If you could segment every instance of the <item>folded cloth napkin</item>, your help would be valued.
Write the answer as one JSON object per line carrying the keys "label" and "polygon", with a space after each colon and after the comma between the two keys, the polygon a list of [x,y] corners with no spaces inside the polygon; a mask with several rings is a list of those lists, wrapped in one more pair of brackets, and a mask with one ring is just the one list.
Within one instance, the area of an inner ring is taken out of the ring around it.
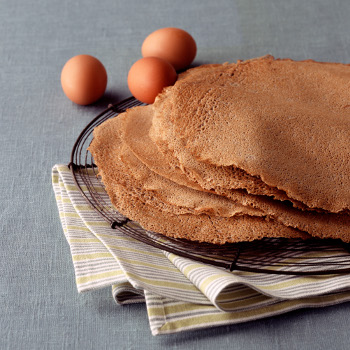
{"label": "folded cloth napkin", "polygon": [[[116,229],[112,229],[106,221],[88,205],[75,184],[69,168],[65,165],[55,165],[52,171],[52,181],[64,234],[69,244],[74,266],[78,292],[82,292],[112,285],[113,296],[117,304],[124,304],[145,302],[152,335],[166,334],[215,326],[239,323],[271,316],[306,307],[320,307],[350,301],[350,275],[310,276],[279,275],[236,271],[232,272],[223,269],[200,263],[165,252],[128,237]],[[109,199],[95,175],[91,173],[89,180],[106,204],[111,205]]]}

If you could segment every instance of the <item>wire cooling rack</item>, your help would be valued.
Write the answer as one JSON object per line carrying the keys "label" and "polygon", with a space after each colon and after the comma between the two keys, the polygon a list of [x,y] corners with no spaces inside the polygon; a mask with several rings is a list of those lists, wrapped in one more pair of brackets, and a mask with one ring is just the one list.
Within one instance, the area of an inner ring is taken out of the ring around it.
{"label": "wire cooling rack", "polygon": [[116,117],[127,109],[143,104],[135,98],[131,97],[116,104],[111,105],[88,124],[77,138],[72,150],[69,166],[76,184],[81,194],[97,213],[116,230],[130,237],[162,250],[201,262],[231,270],[236,270],[265,273],[297,275],[318,275],[350,273],[350,245],[338,240],[334,240],[267,238],[258,241],[219,245],[189,241],[166,237],[160,234],[143,229],[140,225],[117,212],[110,202],[107,193],[99,189],[104,186],[101,180],[97,175],[97,168],[93,161],[93,157],[87,149],[92,139],[93,129],[108,119]]}

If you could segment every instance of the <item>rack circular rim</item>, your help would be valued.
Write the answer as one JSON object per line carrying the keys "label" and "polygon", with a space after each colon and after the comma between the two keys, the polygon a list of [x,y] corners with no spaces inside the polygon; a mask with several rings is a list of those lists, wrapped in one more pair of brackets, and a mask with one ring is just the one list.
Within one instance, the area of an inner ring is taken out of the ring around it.
{"label": "rack circular rim", "polygon": [[[91,121],[81,132],[74,144],[72,149],[69,167],[76,185],[81,194],[90,206],[114,229],[126,235],[156,248],[187,258],[200,262],[227,269],[260,273],[290,275],[322,275],[350,273],[350,245],[339,240],[323,239],[312,239],[308,240],[279,238],[266,238],[258,241],[233,243],[222,245],[216,245],[208,243],[202,243],[167,237],[158,233],[145,230],[135,223],[121,214],[109,204],[109,209],[104,208],[106,203],[101,203],[101,197],[95,190],[89,178],[89,172],[93,171],[97,178],[96,166],[91,155],[88,150],[89,140],[92,136],[93,129],[108,119],[116,117],[131,107],[145,105],[132,96],[115,104],[111,104]],[[324,255],[315,260],[312,256],[316,252]],[[301,254],[304,261],[299,262]],[[99,178],[100,185],[104,187],[102,182]],[[86,189],[81,188],[84,184]],[[311,257],[306,257],[310,253]]]}

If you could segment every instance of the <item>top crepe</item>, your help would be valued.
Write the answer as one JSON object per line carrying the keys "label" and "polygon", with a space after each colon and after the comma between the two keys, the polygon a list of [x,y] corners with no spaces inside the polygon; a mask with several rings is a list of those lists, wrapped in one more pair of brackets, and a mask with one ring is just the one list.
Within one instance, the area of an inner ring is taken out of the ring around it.
{"label": "top crepe", "polygon": [[175,137],[183,142],[187,152],[199,161],[218,166],[233,166],[241,169],[253,176],[258,177],[269,186],[282,190],[291,198],[301,202],[310,208],[318,208],[333,212],[338,212],[350,208],[350,161],[349,155],[350,133],[350,66],[345,64],[325,63],[310,61],[275,60],[271,55],[235,64],[213,65],[201,71],[195,68],[184,74],[174,86],[169,88],[156,100],[155,105],[162,104],[162,100],[171,89],[171,95],[169,113],[160,114],[171,121]]}

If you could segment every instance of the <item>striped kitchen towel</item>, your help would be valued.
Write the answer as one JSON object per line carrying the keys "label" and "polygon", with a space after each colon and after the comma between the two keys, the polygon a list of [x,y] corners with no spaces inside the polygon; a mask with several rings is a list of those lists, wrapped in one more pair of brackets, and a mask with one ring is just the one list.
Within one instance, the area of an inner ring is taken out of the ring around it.
{"label": "striped kitchen towel", "polygon": [[[87,203],[78,190],[68,167],[64,165],[55,165],[52,171],[52,181],[63,230],[69,244],[75,271],[77,290],[81,292],[112,285],[112,294],[118,304],[145,302],[151,329],[153,335],[164,334],[215,326],[239,323],[271,316],[306,307],[320,307],[350,301],[350,275],[314,276],[300,276],[278,275],[235,271],[233,272],[200,263],[162,251],[126,236],[116,229],[112,229]],[[108,197],[92,172],[88,179],[107,205],[111,205]]]}

